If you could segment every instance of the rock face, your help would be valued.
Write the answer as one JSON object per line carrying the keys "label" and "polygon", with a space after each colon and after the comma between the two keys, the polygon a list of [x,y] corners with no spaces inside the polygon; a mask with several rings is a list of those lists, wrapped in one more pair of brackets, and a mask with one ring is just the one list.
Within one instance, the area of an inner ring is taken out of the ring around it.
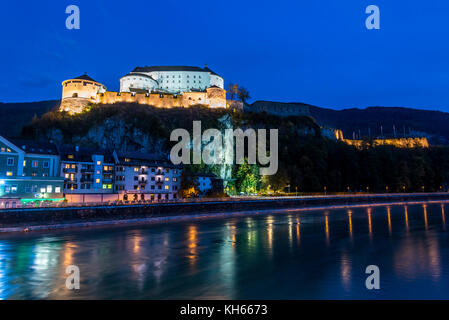
{"label": "rock face", "polygon": [[89,99],[83,98],[66,98],[62,99],[61,104],[59,110],[62,111],[68,112],[70,114],[74,114],[79,113],[85,110],[91,102]]}

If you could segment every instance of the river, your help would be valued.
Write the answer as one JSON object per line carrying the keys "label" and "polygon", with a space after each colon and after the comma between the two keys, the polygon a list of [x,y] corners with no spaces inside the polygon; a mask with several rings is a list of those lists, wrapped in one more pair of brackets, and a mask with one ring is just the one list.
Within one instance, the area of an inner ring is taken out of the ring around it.
{"label": "river", "polygon": [[[283,214],[254,215],[154,225],[71,230],[0,235],[0,299],[396,299],[414,299],[449,298],[449,243],[445,212],[449,204],[429,203],[424,204],[360,207],[314,211],[287,211]],[[368,290],[364,283],[369,275],[365,273],[367,265],[378,265],[380,273],[380,289]],[[80,273],[80,290],[66,289],[66,268],[71,265],[79,266]]]}

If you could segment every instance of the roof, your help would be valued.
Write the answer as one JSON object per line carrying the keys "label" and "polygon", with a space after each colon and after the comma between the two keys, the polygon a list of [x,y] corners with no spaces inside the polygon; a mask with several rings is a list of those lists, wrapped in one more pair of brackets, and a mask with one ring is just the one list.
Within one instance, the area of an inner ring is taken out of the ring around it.
{"label": "roof", "polygon": [[54,143],[46,142],[41,142],[33,140],[19,139],[7,139],[23,151],[27,153],[42,154],[58,155],[57,147]]}
{"label": "roof", "polygon": [[131,72],[124,76],[124,77],[131,76],[140,76],[152,79],[152,80],[157,81],[150,76],[146,74],[132,71],[133,72]]}
{"label": "roof", "polygon": [[88,76],[86,72],[84,75],[79,76],[73,79],[77,79],[90,81],[97,82],[97,81]]}
{"label": "roof", "polygon": [[[124,165],[136,165],[151,166],[160,165],[166,167],[181,167],[172,164],[167,158],[159,154],[155,154],[139,152],[124,152],[118,151],[120,152],[116,152],[119,164]],[[125,161],[125,159],[129,159],[129,161]]]}
{"label": "roof", "polygon": [[185,71],[204,72],[208,72],[212,74],[213,75],[220,76],[206,66],[204,68],[193,66],[146,66],[144,67],[136,67],[132,72],[147,72],[168,71]]}
{"label": "roof", "polygon": [[[76,150],[77,146],[73,145],[63,145],[59,147],[59,153],[62,161],[67,161],[88,162],[92,162],[92,155],[104,155],[104,163],[115,163],[111,152],[107,151],[107,150],[89,147],[82,146],[78,146],[78,151]],[[74,157],[69,159],[68,155],[72,155]]]}

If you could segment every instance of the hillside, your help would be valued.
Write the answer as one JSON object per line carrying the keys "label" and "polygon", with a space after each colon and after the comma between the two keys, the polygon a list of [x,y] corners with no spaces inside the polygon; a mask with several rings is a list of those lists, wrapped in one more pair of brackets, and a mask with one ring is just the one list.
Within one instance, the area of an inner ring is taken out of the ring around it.
{"label": "hillside", "polygon": [[40,118],[45,113],[59,107],[60,101],[58,100],[52,100],[48,101],[44,101],[28,103],[0,103],[0,134],[8,136],[17,136],[21,134],[22,127],[30,123],[35,115]]}
{"label": "hillside", "polygon": [[193,120],[201,120],[202,129],[215,128],[221,130],[232,127],[249,128],[279,128],[279,165],[277,175],[258,177],[257,165],[237,165],[231,166],[226,164],[185,166],[185,169],[213,172],[228,182],[227,187],[234,191],[247,192],[257,190],[285,190],[289,185],[301,191],[314,192],[326,190],[331,191],[359,191],[368,189],[375,192],[385,191],[386,186],[392,191],[425,191],[445,190],[449,188],[449,148],[438,147],[411,149],[401,149],[390,146],[383,146],[359,150],[344,143],[323,138],[317,125],[312,118],[303,116],[280,117],[263,113],[243,113],[222,109],[212,109],[199,106],[163,109],[135,104],[118,104],[93,106],[90,111],[72,116],[59,112],[49,112],[22,129],[23,137],[45,140],[52,140],[58,144],[69,143],[129,151],[168,152],[174,143],[169,140],[170,134],[174,128],[184,128],[191,132]]}
{"label": "hillside", "polygon": [[372,137],[380,136],[382,127],[384,136],[391,137],[394,135],[393,126],[395,126],[397,137],[401,137],[405,134],[415,136],[426,136],[431,144],[436,145],[445,145],[449,144],[449,113],[437,111],[420,110],[408,108],[394,107],[371,107],[364,109],[346,109],[340,111],[311,106],[310,113],[319,125],[332,128],[337,128],[342,130],[346,138],[353,138],[353,131],[357,136],[360,130],[361,137],[368,136],[370,131]]}

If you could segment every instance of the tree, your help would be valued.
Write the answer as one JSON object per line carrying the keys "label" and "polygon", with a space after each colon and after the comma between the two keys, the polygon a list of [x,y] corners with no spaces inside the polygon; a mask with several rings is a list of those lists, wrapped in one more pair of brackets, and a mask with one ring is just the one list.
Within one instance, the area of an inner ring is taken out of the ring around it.
{"label": "tree", "polygon": [[240,100],[244,103],[250,98],[250,96],[249,92],[246,88],[242,87],[239,87],[238,90],[238,96]]}
{"label": "tree", "polygon": [[256,164],[249,165],[246,157],[244,163],[239,166],[236,173],[237,182],[236,184],[237,190],[241,193],[249,194],[252,193],[257,193],[259,188],[260,182],[259,169]]}
{"label": "tree", "polygon": [[232,101],[233,100],[238,96],[238,91],[239,89],[237,84],[230,83],[228,86],[228,91],[229,97]]}

